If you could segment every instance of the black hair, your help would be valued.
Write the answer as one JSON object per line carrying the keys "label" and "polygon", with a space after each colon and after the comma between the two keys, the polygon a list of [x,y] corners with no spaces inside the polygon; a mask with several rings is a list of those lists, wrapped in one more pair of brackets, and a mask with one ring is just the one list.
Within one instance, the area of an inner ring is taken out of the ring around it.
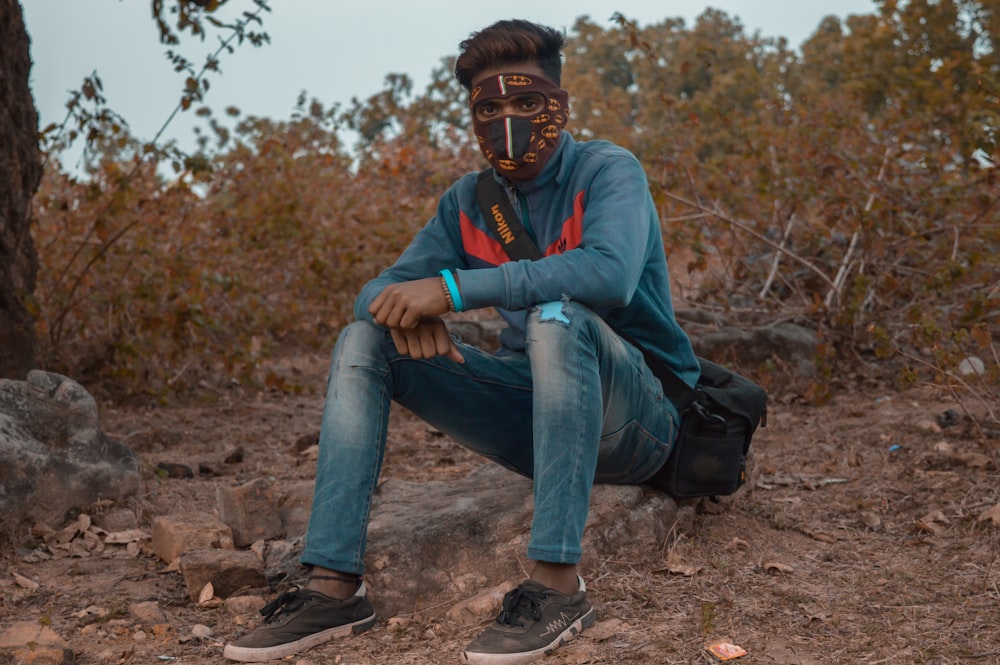
{"label": "black hair", "polygon": [[526,62],[536,62],[546,78],[556,85],[560,84],[562,64],[561,52],[565,44],[565,37],[563,33],[555,29],[519,19],[499,21],[480,31],[474,33],[460,44],[460,54],[456,60],[454,72],[457,79],[464,88],[470,90],[477,74],[487,69]]}

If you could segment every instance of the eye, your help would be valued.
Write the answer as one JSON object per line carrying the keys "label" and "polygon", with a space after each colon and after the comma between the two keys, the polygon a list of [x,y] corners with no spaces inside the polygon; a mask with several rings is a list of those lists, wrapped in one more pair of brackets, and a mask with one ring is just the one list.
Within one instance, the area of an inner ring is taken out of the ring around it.
{"label": "eye", "polygon": [[520,99],[520,109],[525,112],[535,111],[542,106],[542,100],[536,96],[531,96]]}
{"label": "eye", "polygon": [[487,101],[475,106],[475,112],[476,116],[482,119],[491,117],[495,115],[499,112],[499,108],[497,104],[491,101]]}

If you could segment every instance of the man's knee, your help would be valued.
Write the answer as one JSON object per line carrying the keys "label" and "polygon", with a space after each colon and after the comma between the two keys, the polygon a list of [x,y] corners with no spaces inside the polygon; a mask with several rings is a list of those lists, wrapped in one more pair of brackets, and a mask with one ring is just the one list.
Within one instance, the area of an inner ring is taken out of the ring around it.
{"label": "man's knee", "polygon": [[527,337],[529,341],[568,335],[575,337],[595,331],[601,324],[601,318],[589,307],[581,303],[566,299],[539,304],[531,309],[527,318],[526,327]]}
{"label": "man's knee", "polygon": [[361,356],[369,359],[375,356],[382,355],[387,333],[385,329],[371,322],[362,320],[353,322],[343,328],[337,340],[334,350],[334,357],[335,361],[340,358]]}

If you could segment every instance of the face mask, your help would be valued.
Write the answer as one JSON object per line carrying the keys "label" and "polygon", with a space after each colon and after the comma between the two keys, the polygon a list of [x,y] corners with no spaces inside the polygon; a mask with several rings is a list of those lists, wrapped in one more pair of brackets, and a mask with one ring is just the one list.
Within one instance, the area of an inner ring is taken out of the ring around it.
{"label": "face mask", "polygon": [[506,115],[479,122],[473,111],[473,129],[485,158],[501,175],[512,180],[530,180],[538,175],[557,147],[562,129],[568,120],[568,92],[537,75],[520,73],[508,73],[489,77],[476,83],[470,92],[470,109],[487,100],[500,99],[531,92],[541,93],[547,101],[539,112],[531,116]]}

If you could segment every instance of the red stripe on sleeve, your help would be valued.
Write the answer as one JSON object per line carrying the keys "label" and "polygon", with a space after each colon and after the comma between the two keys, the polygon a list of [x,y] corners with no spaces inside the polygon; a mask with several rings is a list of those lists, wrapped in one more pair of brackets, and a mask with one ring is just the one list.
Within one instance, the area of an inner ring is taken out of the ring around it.
{"label": "red stripe on sleeve", "polygon": [[509,258],[503,250],[499,242],[486,232],[476,227],[464,212],[460,212],[460,227],[464,251],[468,256],[477,258],[491,265],[495,266],[508,262]]}

